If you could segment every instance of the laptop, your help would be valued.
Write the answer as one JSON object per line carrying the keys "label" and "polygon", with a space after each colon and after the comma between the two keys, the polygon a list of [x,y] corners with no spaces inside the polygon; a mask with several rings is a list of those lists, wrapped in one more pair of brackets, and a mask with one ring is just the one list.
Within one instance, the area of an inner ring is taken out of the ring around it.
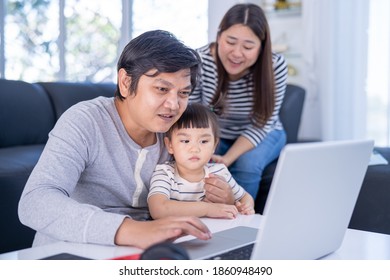
{"label": "laptop", "polygon": [[373,140],[348,140],[346,141],[334,141],[307,143],[287,144],[282,151],[279,158],[261,221],[259,229],[241,226],[214,233],[212,240],[204,241],[195,239],[178,243],[188,251],[190,259],[237,259],[227,254],[245,247],[250,252],[247,259],[296,259],[307,260],[321,258],[337,250],[341,245],[351,217],[367,168],[373,148]]}

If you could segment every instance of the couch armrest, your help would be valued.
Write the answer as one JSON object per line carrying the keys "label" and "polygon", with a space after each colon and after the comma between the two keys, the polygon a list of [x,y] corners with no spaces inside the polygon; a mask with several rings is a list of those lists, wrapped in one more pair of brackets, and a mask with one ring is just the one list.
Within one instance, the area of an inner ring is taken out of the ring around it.
{"label": "couch armrest", "polygon": [[[294,143],[298,142],[298,135],[303,107],[305,95],[305,90],[301,87],[296,85],[288,84],[286,90],[284,99],[281,107],[280,114],[280,118],[283,125],[285,129],[287,136],[287,143]],[[258,194],[255,200],[255,209],[256,213],[262,214],[266,202],[273,177],[277,163],[277,159],[270,163],[264,170],[260,184]]]}
{"label": "couch armrest", "polygon": [[305,90],[301,87],[296,85],[288,84],[286,90],[282,106],[280,112],[280,118],[286,132],[287,136],[287,143],[296,143],[298,140],[298,135],[303,107],[305,96]]}

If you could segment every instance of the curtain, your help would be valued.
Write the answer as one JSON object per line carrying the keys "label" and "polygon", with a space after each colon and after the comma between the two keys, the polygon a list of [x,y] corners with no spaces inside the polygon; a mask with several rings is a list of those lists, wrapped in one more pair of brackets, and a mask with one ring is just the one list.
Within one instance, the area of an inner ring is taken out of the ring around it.
{"label": "curtain", "polygon": [[335,140],[364,138],[366,134],[366,94],[367,52],[368,38],[367,31],[368,27],[369,1],[363,0],[302,0],[303,11],[304,45],[303,57],[306,69],[305,77],[307,93],[308,109],[312,106],[311,115],[306,114],[305,118],[313,120],[311,129],[318,131],[320,140]]}
{"label": "curtain", "polygon": [[390,1],[386,0],[370,0],[369,30],[368,60],[367,87],[368,104],[367,127],[367,133],[369,137],[375,139],[376,146],[390,146],[390,69]]}

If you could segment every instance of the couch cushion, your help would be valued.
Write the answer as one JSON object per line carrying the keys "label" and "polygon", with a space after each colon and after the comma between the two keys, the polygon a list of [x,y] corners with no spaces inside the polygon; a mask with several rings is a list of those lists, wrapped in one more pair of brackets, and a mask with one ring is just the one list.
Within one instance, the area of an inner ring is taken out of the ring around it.
{"label": "couch cushion", "polygon": [[376,147],[375,149],[386,158],[389,164],[385,165],[373,165],[368,167],[354,210],[349,226],[350,228],[387,234],[390,234],[390,149],[385,147]]}
{"label": "couch cushion", "polygon": [[49,131],[53,128],[55,121],[54,112],[49,98],[42,88],[36,85],[27,83],[22,81],[16,81],[0,79],[0,148],[21,145],[42,144],[47,141]]}
{"label": "couch cushion", "polygon": [[82,83],[60,82],[41,82],[37,83],[45,89],[49,96],[54,106],[57,119],[70,107],[78,102],[95,98],[99,96],[113,97],[116,89],[116,84],[112,83],[99,83],[95,84],[91,83]]}
{"label": "couch cushion", "polygon": [[[2,148],[0,150],[0,177],[25,175],[29,176],[32,170],[36,164],[44,148],[44,144],[40,144],[36,145],[31,145],[21,146]],[[2,187],[0,184],[0,188]]]}
{"label": "couch cushion", "polygon": [[31,247],[35,233],[36,232],[20,223],[18,216],[18,203],[28,177],[27,173],[15,176],[0,176],[0,190],[1,194],[0,199],[0,220],[2,224],[1,228],[0,249],[0,253],[2,253]]}

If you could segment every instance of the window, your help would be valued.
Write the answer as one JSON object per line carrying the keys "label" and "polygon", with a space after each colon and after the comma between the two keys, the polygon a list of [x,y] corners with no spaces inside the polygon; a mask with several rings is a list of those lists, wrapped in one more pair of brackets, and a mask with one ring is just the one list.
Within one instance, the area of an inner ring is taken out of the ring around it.
{"label": "window", "polygon": [[7,13],[5,19],[4,38],[5,46],[5,75],[8,79],[47,80],[52,80],[56,75],[59,70],[59,51],[56,42],[59,35],[59,26],[58,3],[47,1],[17,1],[6,1],[6,7]]}
{"label": "window", "polygon": [[[207,41],[207,16],[208,0],[169,1],[165,0],[96,0],[92,2],[85,0],[5,0],[0,5],[0,31],[4,30],[0,40],[0,78],[29,81],[27,82],[60,80],[75,81],[89,81],[93,82],[116,81],[116,64],[121,48],[121,40],[132,38],[148,30],[157,29],[164,29],[173,33],[186,44],[194,48],[204,45]],[[122,21],[123,18],[131,18],[131,22]],[[132,27],[122,26],[124,24]]]}
{"label": "window", "polygon": [[65,40],[65,50],[66,80],[83,80],[96,82],[103,81],[115,81],[116,77],[116,67],[122,15],[120,0],[96,0],[92,2],[80,0],[66,0],[64,9],[66,37]]}

